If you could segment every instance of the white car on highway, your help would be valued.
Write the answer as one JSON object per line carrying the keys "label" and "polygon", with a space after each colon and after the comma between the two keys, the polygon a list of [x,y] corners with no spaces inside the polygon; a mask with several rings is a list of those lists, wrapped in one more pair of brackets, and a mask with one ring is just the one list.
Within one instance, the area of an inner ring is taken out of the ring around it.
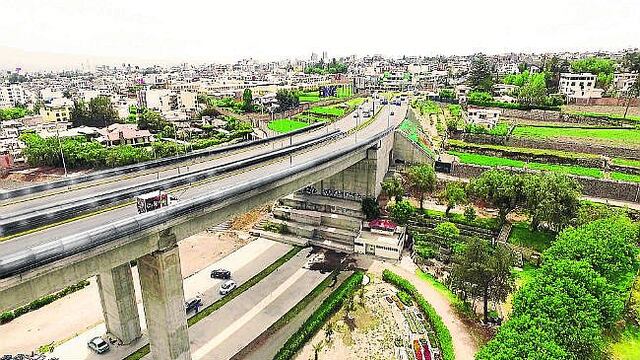
{"label": "white car on highway", "polygon": [[231,280],[228,280],[223,283],[222,283],[220,287],[219,292],[221,295],[225,295],[229,293],[237,287],[237,283],[235,281]]}

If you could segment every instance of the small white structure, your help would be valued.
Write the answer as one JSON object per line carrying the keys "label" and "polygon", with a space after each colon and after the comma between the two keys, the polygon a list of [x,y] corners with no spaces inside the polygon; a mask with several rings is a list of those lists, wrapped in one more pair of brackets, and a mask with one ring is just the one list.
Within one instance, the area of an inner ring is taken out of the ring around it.
{"label": "small white structure", "polygon": [[471,87],[470,87],[466,85],[459,85],[455,86],[455,94],[456,98],[460,100],[461,102],[465,102],[469,92],[471,91]]}
{"label": "small white structure", "polygon": [[590,73],[582,73],[578,74],[568,73],[562,73],[560,78],[559,89],[560,93],[565,95],[570,99],[580,99],[601,98],[604,90],[595,88],[597,76]]}
{"label": "small white structure", "polygon": [[494,127],[498,123],[501,112],[501,110],[497,109],[479,108],[469,107],[467,113],[468,117],[468,121],[473,124],[479,126],[484,126],[490,129]]}
{"label": "small white structure", "polygon": [[405,244],[406,234],[405,228],[401,227],[397,227],[394,231],[389,231],[372,229],[368,230],[363,228],[358,237],[354,242],[354,249],[355,253],[358,253],[377,256],[385,259],[398,260],[401,258],[401,254]]}

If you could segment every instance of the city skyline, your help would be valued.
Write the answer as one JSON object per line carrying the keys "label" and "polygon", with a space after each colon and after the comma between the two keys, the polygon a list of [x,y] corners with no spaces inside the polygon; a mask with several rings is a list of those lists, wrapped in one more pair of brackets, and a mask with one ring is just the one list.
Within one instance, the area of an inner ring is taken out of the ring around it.
{"label": "city skyline", "polygon": [[[516,52],[603,51],[619,50],[639,47],[640,29],[634,26],[635,16],[640,10],[640,4],[625,0],[612,3],[601,1],[580,2],[571,0],[559,4],[546,0],[539,2],[535,8],[511,12],[509,2],[500,0],[479,4],[465,1],[454,4],[423,4],[402,0],[397,2],[388,10],[374,4],[366,7],[331,0],[303,13],[292,1],[249,3],[243,7],[227,3],[217,4],[188,1],[179,8],[171,7],[169,2],[137,2],[129,5],[119,1],[96,5],[89,5],[73,0],[58,4],[41,4],[36,1],[10,1],[5,5],[6,15],[0,29],[5,36],[0,42],[1,67],[6,68],[16,66],[36,70],[77,67],[87,62],[98,63],[189,63],[228,62],[243,58],[252,58],[262,61],[309,57],[311,53],[327,51],[331,57],[379,54],[390,56],[466,55],[478,52],[496,54]],[[370,26],[372,19],[379,18],[380,26]],[[23,25],[26,18],[34,23],[30,28]],[[602,18],[618,20],[604,24]]]}

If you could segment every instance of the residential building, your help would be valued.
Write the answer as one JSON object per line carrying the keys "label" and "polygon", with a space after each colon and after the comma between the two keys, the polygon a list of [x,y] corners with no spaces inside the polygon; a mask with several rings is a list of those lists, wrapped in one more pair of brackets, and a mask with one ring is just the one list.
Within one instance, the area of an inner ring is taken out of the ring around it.
{"label": "residential building", "polygon": [[63,105],[46,105],[42,107],[41,106],[39,114],[43,117],[43,122],[67,122],[71,121],[70,114],[70,107]]}
{"label": "residential building", "polygon": [[604,90],[595,88],[597,76],[590,73],[582,73],[578,74],[570,73],[562,73],[560,78],[559,87],[560,93],[566,96],[570,99],[578,99],[601,98]]}
{"label": "residential building", "polygon": [[28,98],[22,86],[18,84],[11,84],[4,86],[0,87],[0,108],[5,108],[14,107],[18,105],[23,105],[28,102]]}
{"label": "residential building", "polygon": [[622,93],[626,93],[636,81],[638,78],[638,73],[615,73],[613,83],[615,89]]}
{"label": "residential building", "polygon": [[138,130],[137,125],[135,124],[121,124],[117,123],[98,130],[100,135],[96,140],[108,146],[121,145],[147,145],[153,141],[153,138],[151,134],[148,130]]}
{"label": "residential building", "polygon": [[494,127],[498,123],[501,112],[501,110],[499,109],[481,108],[469,107],[467,111],[468,122],[477,126],[483,126],[490,129]]}

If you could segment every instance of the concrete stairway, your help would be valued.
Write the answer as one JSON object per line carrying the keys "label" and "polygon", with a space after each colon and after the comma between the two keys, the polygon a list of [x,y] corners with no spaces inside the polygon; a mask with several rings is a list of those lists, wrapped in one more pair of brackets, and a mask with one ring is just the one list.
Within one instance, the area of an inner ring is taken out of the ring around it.
{"label": "concrete stairway", "polygon": [[[298,245],[313,245],[341,252],[352,253],[354,249],[354,242],[360,233],[363,215],[358,202],[308,195],[291,195],[279,200],[272,210],[271,216],[261,221],[252,232],[255,235],[282,242]],[[268,223],[280,225],[287,231],[283,234],[267,231],[263,228]]]}

